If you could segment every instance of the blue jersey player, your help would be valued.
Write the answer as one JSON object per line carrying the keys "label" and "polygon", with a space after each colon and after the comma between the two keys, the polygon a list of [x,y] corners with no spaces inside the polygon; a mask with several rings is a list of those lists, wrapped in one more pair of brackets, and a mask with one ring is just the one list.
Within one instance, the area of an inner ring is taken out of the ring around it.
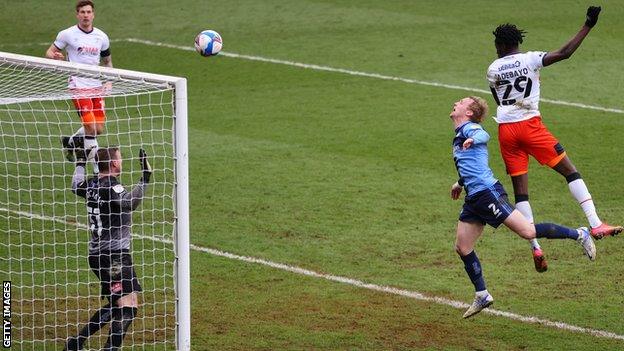
{"label": "blue jersey player", "polygon": [[594,260],[596,253],[594,243],[586,227],[575,229],[549,223],[532,224],[508,201],[506,192],[489,167],[487,143],[490,137],[480,124],[488,109],[486,101],[479,97],[470,96],[456,102],[450,115],[455,129],[455,136],[453,140],[453,156],[460,179],[451,187],[451,199],[458,200],[463,188],[466,192],[465,200],[458,220],[455,248],[464,263],[465,269],[475,288],[476,295],[473,303],[462,317],[466,318],[471,317],[492,304],[494,300],[487,290],[480,262],[474,250],[474,245],[481,234],[486,223],[495,228],[503,224],[526,240],[537,238],[560,239],[573,239],[579,243],[590,260]]}

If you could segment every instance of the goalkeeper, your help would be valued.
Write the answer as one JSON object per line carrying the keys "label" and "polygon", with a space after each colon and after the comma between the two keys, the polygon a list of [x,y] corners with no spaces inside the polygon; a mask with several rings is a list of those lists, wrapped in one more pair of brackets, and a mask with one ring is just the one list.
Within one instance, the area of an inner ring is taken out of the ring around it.
{"label": "goalkeeper", "polygon": [[88,263],[90,267],[101,282],[101,290],[102,298],[108,298],[108,303],[95,313],[77,336],[68,338],[65,350],[81,350],[87,338],[95,333],[111,321],[109,336],[104,350],[116,350],[121,347],[125,334],[137,314],[138,308],[138,293],[142,291],[134,269],[130,251],[131,241],[132,211],[139,206],[145,193],[152,171],[144,150],[140,148],[139,159],[142,169],[142,176],[138,184],[129,192],[120,184],[117,178],[122,171],[122,159],[119,149],[114,147],[98,149],[95,157],[100,171],[96,176],[86,180],[86,152],[83,145],[79,145],[74,149],[76,166],[72,181],[72,192],[86,199],[90,234]]}

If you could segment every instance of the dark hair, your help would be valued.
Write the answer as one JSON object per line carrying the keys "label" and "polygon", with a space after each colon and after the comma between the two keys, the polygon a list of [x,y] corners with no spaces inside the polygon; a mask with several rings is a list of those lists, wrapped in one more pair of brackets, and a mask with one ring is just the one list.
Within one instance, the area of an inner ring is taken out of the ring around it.
{"label": "dark hair", "polygon": [[95,7],[94,3],[90,0],[79,0],[76,5],[76,11],[78,12],[80,8],[86,6],[90,5],[94,11]]}
{"label": "dark hair", "polygon": [[501,45],[507,47],[516,47],[523,42],[523,38],[525,35],[526,31],[517,28],[514,24],[507,23],[500,25],[492,32],[495,37],[495,45]]}
{"label": "dark hair", "polygon": [[110,162],[118,158],[116,156],[119,151],[119,147],[110,147],[108,148],[100,148],[98,149],[95,157],[99,171],[101,172],[105,172],[109,171],[110,167]]}

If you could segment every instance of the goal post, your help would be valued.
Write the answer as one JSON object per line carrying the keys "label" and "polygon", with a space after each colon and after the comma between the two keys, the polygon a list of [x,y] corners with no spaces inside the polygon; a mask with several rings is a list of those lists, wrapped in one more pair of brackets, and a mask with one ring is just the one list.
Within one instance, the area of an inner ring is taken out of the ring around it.
{"label": "goal post", "polygon": [[187,88],[186,79],[178,79],[175,83],[176,96],[175,111],[176,115],[175,124],[175,130],[182,133],[175,133],[176,167],[176,221],[177,225],[176,230],[175,251],[177,255],[175,271],[177,272],[176,279],[177,306],[176,313],[178,324],[176,339],[178,350],[190,350],[190,321],[191,317],[190,290],[190,218],[189,212],[190,206],[189,193],[188,134],[188,127]]}
{"label": "goal post", "polygon": [[[133,213],[131,254],[142,290],[139,299],[139,311],[122,344],[132,350],[190,350],[190,270],[187,87],[185,78],[73,63],[15,54],[0,52],[0,271],[4,284],[3,312],[6,342],[8,321],[10,345],[15,350],[62,350],[66,339],[75,335],[102,305],[99,280],[91,271],[87,262],[89,234],[85,200],[70,192],[75,164],[65,159],[60,138],[71,135],[82,125],[74,103],[76,92],[68,89],[68,80],[76,77],[92,79],[112,84],[110,89],[89,92],[80,97],[103,97],[106,117],[104,132],[96,138],[100,147],[115,146],[121,150],[124,170],[118,178],[128,191],[137,184],[142,172],[139,162],[139,149],[144,149],[154,170],[141,204]],[[108,335],[108,326],[88,339],[88,349],[100,349]],[[86,176],[91,177],[91,167],[88,163]]]}

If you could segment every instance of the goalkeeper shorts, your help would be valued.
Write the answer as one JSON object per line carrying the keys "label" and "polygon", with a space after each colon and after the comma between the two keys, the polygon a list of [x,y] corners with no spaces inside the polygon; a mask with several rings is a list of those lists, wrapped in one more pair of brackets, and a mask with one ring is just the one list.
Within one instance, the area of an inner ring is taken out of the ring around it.
{"label": "goalkeeper shorts", "polygon": [[121,297],[129,294],[133,292],[138,292],[142,291],[136,273],[134,269],[131,255],[127,250],[112,252],[101,252],[98,254],[89,254],[88,258],[90,267],[95,274],[100,279],[101,285],[101,292],[102,298],[110,298],[111,302],[114,302]]}

